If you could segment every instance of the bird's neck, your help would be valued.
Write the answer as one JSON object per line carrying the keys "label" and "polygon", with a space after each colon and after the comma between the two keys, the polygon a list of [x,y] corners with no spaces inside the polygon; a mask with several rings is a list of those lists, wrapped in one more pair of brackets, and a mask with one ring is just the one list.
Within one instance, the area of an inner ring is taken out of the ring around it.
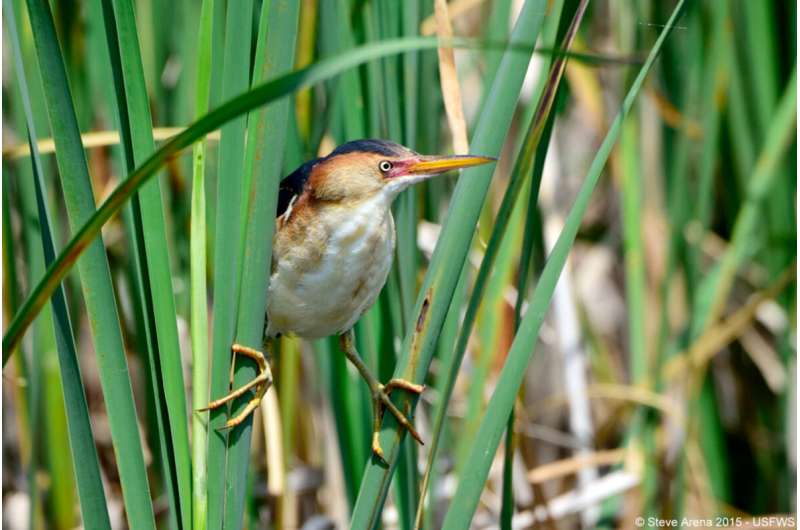
{"label": "bird's neck", "polygon": [[317,202],[318,217],[328,233],[335,238],[340,235],[346,240],[353,238],[366,237],[379,232],[385,233],[389,230],[393,233],[385,235],[394,239],[394,224],[391,209],[391,199],[381,194],[377,193],[371,196],[355,201]]}
{"label": "bird's neck", "polygon": [[365,197],[353,198],[347,198],[339,200],[313,200],[313,207],[321,218],[330,219],[334,224],[340,220],[347,218],[356,218],[372,224],[376,224],[384,220],[387,216],[391,216],[391,205],[394,197],[382,191],[378,191]]}

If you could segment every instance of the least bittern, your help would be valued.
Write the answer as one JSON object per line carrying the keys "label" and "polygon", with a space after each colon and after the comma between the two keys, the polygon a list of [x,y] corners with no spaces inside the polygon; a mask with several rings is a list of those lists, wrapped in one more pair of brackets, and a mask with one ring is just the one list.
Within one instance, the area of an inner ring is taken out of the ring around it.
{"label": "least bittern", "polygon": [[[449,156],[423,156],[393,142],[372,139],[347,142],[328,155],[305,163],[283,180],[280,185],[264,340],[289,333],[311,340],[339,334],[341,348],[369,386],[372,395],[374,420],[373,425],[372,450],[378,457],[383,458],[378,436],[384,410],[388,409],[402,426],[421,444],[421,439],[411,423],[389,398],[391,391],[400,389],[419,394],[425,387],[402,379],[393,379],[383,385],[371,372],[359,356],[354,343],[353,327],[362,314],[372,306],[387,280],[393,258],[396,237],[391,205],[399,193],[411,185],[448,171],[493,162],[494,158],[471,155]],[[227,421],[226,427],[235,427],[256,407],[270,383],[267,362],[261,351],[235,344],[231,349],[254,359],[259,367],[259,375],[248,384],[209,404],[208,408],[215,408],[254,388],[256,394],[242,412]]]}

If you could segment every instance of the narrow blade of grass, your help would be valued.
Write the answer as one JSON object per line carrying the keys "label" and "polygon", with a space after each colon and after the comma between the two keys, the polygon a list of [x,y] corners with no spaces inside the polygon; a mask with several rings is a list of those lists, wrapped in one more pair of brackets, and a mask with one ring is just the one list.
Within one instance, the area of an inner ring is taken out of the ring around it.
{"label": "narrow blade of grass", "polygon": [[[728,3],[722,2],[713,6],[714,23],[711,32],[710,43],[704,65],[703,91],[701,104],[705,114],[702,122],[703,138],[703,148],[697,165],[698,177],[697,199],[694,217],[703,233],[707,230],[710,224],[713,207],[714,173],[720,141],[721,117],[727,97],[730,74],[729,58],[730,37],[727,24],[728,20]],[[698,249],[692,248],[694,262],[699,262]],[[695,265],[695,269],[699,269],[699,265]]]}
{"label": "narrow blade of grass", "polygon": [[[249,184],[245,202],[246,222],[241,291],[238,298],[238,319],[235,336],[236,342],[253,347],[261,345],[266,307],[277,196],[282,167],[290,100],[285,98],[277,104],[251,114],[248,133],[247,160],[244,169]],[[294,62],[299,8],[299,0],[264,3],[260,27],[253,84],[259,83],[290,70]],[[227,451],[225,528],[239,528],[242,523],[245,497],[245,485],[240,477],[246,476],[249,462],[252,420],[248,418],[228,439]],[[236,369],[233,386],[237,388],[254,378],[255,372],[251,366],[240,365]],[[232,408],[232,413],[239,410],[242,402]]]}
{"label": "narrow blade of grass", "polygon": [[642,383],[649,372],[651,365],[648,360],[645,338],[645,277],[643,243],[641,232],[642,214],[641,210],[642,194],[642,184],[640,178],[638,130],[637,115],[634,112],[624,125],[620,144],[623,167],[623,180],[621,188],[626,289],[625,290],[629,308],[628,339],[630,362],[629,369],[631,380],[634,384]]}
{"label": "narrow blade of grass", "polygon": [[[78,264],[92,335],[96,349],[100,375],[120,476],[125,504],[130,524],[139,528],[154,528],[154,519],[127,365],[108,263],[102,241],[97,237],[86,241],[86,254]],[[29,0],[28,5],[51,126],[57,148],[56,156],[71,228],[75,232],[95,213],[93,193],[76,117],[72,103],[68,81],[49,6],[45,0]]]}
{"label": "narrow blade of grass", "polygon": [[[228,394],[230,387],[231,346],[234,341],[242,259],[243,229],[241,219],[243,198],[245,135],[247,115],[242,113],[222,127],[218,155],[218,174],[215,223],[212,335],[210,386],[210,397],[215,399]],[[222,87],[222,97],[227,99],[247,89],[249,82],[253,0],[227,4]],[[208,529],[215,530],[224,528],[228,498],[226,485],[227,449],[230,432],[223,428],[228,416],[228,405],[211,411],[208,432]],[[241,482],[245,475],[238,477]]]}
{"label": "narrow blade of grass", "polygon": [[[433,438],[429,452],[425,476],[429,475],[434,464],[447,408],[480,305],[483,300],[486,286],[505,235],[508,223],[518,197],[528,176],[531,175],[533,189],[538,191],[543,164],[538,164],[538,172],[534,173],[534,162],[538,159],[543,162],[543,158],[537,157],[540,143],[543,139],[545,147],[549,142],[549,130],[546,125],[567,60],[562,56],[557,59],[551,68],[540,99],[529,125],[521,151],[515,163],[510,182],[502,200],[473,288],[455,348],[440,389],[441,397],[434,414]],[[564,49],[568,48],[578,29],[586,5],[584,1],[576,14],[571,27],[565,38]],[[428,480],[423,480],[423,496]],[[417,517],[418,525],[422,515],[418,512]]]}
{"label": "narrow blade of grass", "polygon": [[[363,468],[363,455],[369,450],[362,414],[352,414],[348,402],[349,395],[341,390],[347,386],[353,386],[348,375],[345,356],[339,354],[337,340],[332,338],[315,341],[314,348],[316,356],[320,359],[321,369],[327,387],[326,392],[330,399],[330,404],[333,415],[336,419],[335,424],[339,449],[341,457],[348,506],[354,505]],[[353,415],[357,418],[352,420]]]}
{"label": "narrow blade of grass", "polygon": [[[396,267],[389,280],[389,284],[380,298],[376,310],[392,318],[372,319],[374,333],[383,339],[376,345],[378,362],[378,373],[381,378],[388,377],[396,362],[396,338],[402,337],[408,328],[416,292],[417,251],[416,236],[415,197],[418,189],[412,188],[401,193],[394,205],[396,233]],[[399,142],[406,142],[407,147],[416,148],[414,140],[406,141],[408,134],[405,130],[403,120],[410,112],[415,112],[416,108],[408,108],[416,103],[415,97],[405,101],[401,89],[407,88],[412,95],[416,89],[414,85],[415,73],[405,69],[402,86],[400,58],[388,57],[381,61],[382,71],[378,71],[383,89],[380,100],[373,102],[385,110],[386,132],[372,131],[371,136],[390,139]],[[410,529],[417,503],[417,449],[413,443],[405,443],[394,482],[395,498],[402,529]],[[375,4],[373,9],[368,10],[377,28],[378,41],[399,37],[401,32],[408,36],[416,34],[416,27],[400,28],[403,23],[409,22],[405,10],[415,10],[416,0],[401,3],[384,0]],[[402,59],[409,60],[413,54],[407,54]],[[370,319],[363,319],[363,324],[368,324]]]}
{"label": "narrow blade of grass", "polygon": [[[743,46],[745,52],[748,56],[747,67],[751,98],[748,102],[755,111],[755,138],[764,138],[772,122],[779,95],[779,73],[778,62],[781,54],[777,53],[775,14],[777,6],[769,2],[741,2],[744,34],[747,45]],[[786,164],[777,164],[775,170],[777,174],[768,193],[771,207],[764,212],[768,220],[765,230],[770,240],[777,243],[770,253],[766,254],[763,259],[772,274],[778,274],[791,259],[793,252],[791,242],[796,237],[794,228],[795,222],[793,176],[788,173]]]}
{"label": "narrow blade of grass", "polygon": [[748,185],[745,198],[734,224],[730,243],[719,264],[698,289],[698,296],[711,303],[706,306],[698,305],[700,315],[697,319],[703,329],[716,320],[722,313],[737,271],[742,264],[759,245],[753,244],[754,230],[757,226],[765,198],[778,173],[776,169],[795,138],[796,110],[797,106],[796,93],[796,65],[771,120],[762,151],[758,158]]}
{"label": "narrow blade of grass", "polygon": [[[72,467],[75,474],[83,525],[88,528],[110,529],[110,522],[89,415],[71,322],[69,316],[64,287],[60,286],[55,292],[52,298],[53,322],[61,379],[61,387],[66,414],[69,445],[72,456]],[[45,201],[44,183],[41,174],[41,164],[33,142],[30,142],[37,204],[45,264],[49,264],[55,257],[55,251],[50,220]],[[29,129],[29,133],[33,134],[33,120],[29,109],[27,109]],[[27,102],[27,90],[22,88],[23,102]],[[24,75],[19,78],[21,84],[25,84]],[[17,41],[12,32],[12,42]]]}
{"label": "narrow blade of grass", "polygon": [[[209,413],[196,410],[206,406],[209,401],[209,382],[208,308],[206,270],[207,253],[205,168],[206,140],[201,140],[194,147],[191,207],[190,246],[190,265],[192,364],[192,409],[196,411],[191,415],[192,431],[192,497],[192,526],[194,530],[205,530],[207,523],[207,429]],[[213,22],[214,18],[214,0],[203,0],[201,8],[197,66],[195,118],[202,116],[208,109],[210,94]]]}
{"label": "narrow blade of grass", "polygon": [[613,146],[619,136],[624,119],[634,102],[654,62],[681,13],[684,3],[680,0],[652,49],[647,60],[629,90],[620,109],[591,165],[562,231],[538,282],[529,307],[516,336],[488,407],[486,417],[482,423],[469,458],[471,465],[465,470],[444,521],[443,529],[468,528],[505,427],[506,420],[513,407],[517,392],[522,382],[534,350],[536,338],[560,274],[576,235],[583,215]]}
{"label": "narrow blade of grass", "polygon": [[[466,259],[476,222],[494,170],[492,166],[483,166],[465,171],[457,186],[450,209],[414,310],[414,326],[405,337],[395,375],[413,381],[424,381],[459,276],[452,273],[452,263],[462,263]],[[505,53],[490,97],[483,109],[472,143],[471,151],[485,155],[498,155],[510,122],[528,62],[532,54],[510,48]],[[398,448],[406,432],[399,431],[394,418],[385,418],[380,439],[388,467],[374,457],[368,463],[351,523],[353,528],[374,528],[380,521],[380,515],[399,453]],[[511,39],[512,44],[531,43],[536,39],[544,17],[544,3],[536,0],[527,0],[519,17]],[[416,401],[405,396],[406,403],[412,406]]]}
{"label": "narrow blade of grass", "polygon": [[[165,474],[171,494],[170,501],[178,526],[188,525],[190,520],[191,474],[184,386],[172,285],[171,269],[167,245],[160,181],[155,179],[142,186],[135,207],[134,219],[142,239],[141,245],[137,245],[142,276],[146,318],[152,325],[151,336],[154,358],[152,364],[157,370],[152,375],[157,401],[162,408],[160,432]],[[149,106],[132,3],[126,0],[104,0],[103,6],[107,29],[108,48],[114,73],[116,103],[128,174],[155,150]]]}

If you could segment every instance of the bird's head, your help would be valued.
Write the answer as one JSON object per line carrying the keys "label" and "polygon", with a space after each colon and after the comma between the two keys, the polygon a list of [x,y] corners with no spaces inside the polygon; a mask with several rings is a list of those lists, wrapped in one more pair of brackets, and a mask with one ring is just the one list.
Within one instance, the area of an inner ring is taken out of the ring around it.
{"label": "bird's head", "polygon": [[351,200],[357,201],[381,194],[391,201],[402,191],[411,185],[451,170],[459,169],[494,162],[495,158],[470,155],[438,156],[424,156],[396,143],[390,141],[370,139],[353,141],[343,144],[326,157],[316,162],[311,170],[309,184],[315,198],[334,201]]}

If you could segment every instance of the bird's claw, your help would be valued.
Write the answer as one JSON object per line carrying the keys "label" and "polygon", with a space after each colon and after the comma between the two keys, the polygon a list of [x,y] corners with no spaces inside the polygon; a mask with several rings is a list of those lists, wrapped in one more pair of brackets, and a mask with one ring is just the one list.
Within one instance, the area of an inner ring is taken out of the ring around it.
{"label": "bird's claw", "polygon": [[255,387],[255,394],[242,411],[232,418],[228,419],[224,425],[217,428],[216,431],[224,431],[235,427],[245,420],[259,405],[262,398],[272,382],[271,372],[263,353],[257,350],[236,344],[231,348],[234,353],[240,353],[254,360],[258,364],[259,372],[254,379],[223,397],[210,402],[207,406],[196,410],[199,412],[215,409],[242,395],[251,389]]}
{"label": "bird's claw", "polygon": [[374,414],[374,425],[372,441],[372,451],[382,462],[386,463],[379,438],[382,418],[386,409],[393,415],[398,423],[409,432],[409,433],[419,444],[424,445],[421,437],[404,413],[400,411],[394,403],[390,400],[390,395],[393,390],[400,389],[419,395],[424,391],[424,385],[418,385],[402,379],[395,378],[385,384],[376,384],[372,391]]}

